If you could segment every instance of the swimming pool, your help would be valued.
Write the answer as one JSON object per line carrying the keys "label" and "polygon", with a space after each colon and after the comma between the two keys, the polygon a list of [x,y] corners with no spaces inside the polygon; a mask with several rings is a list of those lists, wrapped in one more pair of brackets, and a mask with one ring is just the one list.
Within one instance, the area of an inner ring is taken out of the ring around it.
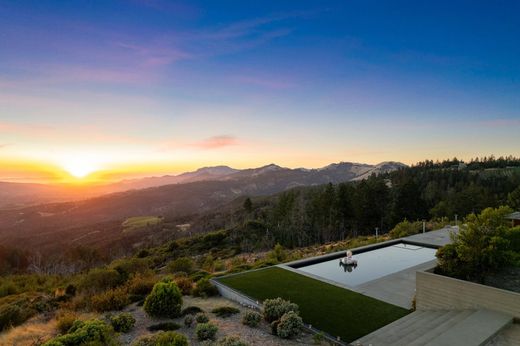
{"label": "swimming pool", "polygon": [[307,273],[351,287],[357,286],[372,280],[394,273],[434,260],[436,249],[403,243],[399,243],[357,254],[352,257],[357,260],[357,266],[346,266],[340,263],[340,258],[330,259],[317,263],[296,267],[297,270]]}

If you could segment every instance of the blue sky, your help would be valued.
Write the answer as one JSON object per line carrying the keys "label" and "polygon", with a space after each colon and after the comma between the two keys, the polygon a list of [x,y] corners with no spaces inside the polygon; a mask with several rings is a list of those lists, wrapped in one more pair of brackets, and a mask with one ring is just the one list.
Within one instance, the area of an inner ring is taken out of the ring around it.
{"label": "blue sky", "polygon": [[[490,2],[468,1],[433,2],[413,1],[188,1],[136,0],[132,1],[0,1],[0,161],[5,163],[0,178],[15,180],[27,174],[27,165],[65,167],[78,160],[114,176],[175,172],[206,165],[227,164],[237,167],[250,167],[274,162],[286,166],[318,167],[334,161],[376,162],[390,160],[412,163],[420,160],[491,155],[520,155],[520,2]],[[53,176],[51,168],[30,175],[30,180]]]}

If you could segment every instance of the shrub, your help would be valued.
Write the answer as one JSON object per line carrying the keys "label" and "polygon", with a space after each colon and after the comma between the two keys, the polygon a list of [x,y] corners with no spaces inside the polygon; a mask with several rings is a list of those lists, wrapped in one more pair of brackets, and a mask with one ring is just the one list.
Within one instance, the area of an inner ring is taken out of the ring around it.
{"label": "shrub", "polygon": [[22,306],[22,307],[12,304],[11,304],[0,307],[0,331],[15,326],[19,325],[25,322],[30,317],[35,314],[34,310],[28,307]]}
{"label": "shrub", "polygon": [[395,239],[395,238],[399,238],[419,233],[421,231],[422,227],[422,222],[418,221],[414,222],[409,222],[409,221],[405,219],[405,220],[397,224],[389,233],[390,236]]}
{"label": "shrub", "polygon": [[181,326],[174,322],[162,322],[150,326],[146,328],[150,331],[173,331],[179,329]]}
{"label": "shrub", "polygon": [[117,332],[127,333],[128,332],[133,328],[136,321],[132,314],[128,313],[123,313],[113,316],[110,317],[110,322],[114,330]]}
{"label": "shrub", "polygon": [[65,346],[88,345],[115,345],[115,341],[113,337],[113,329],[101,320],[90,320],[85,322],[76,321],[70,329],[68,334],[62,335],[48,341],[42,346]]}
{"label": "shrub", "polygon": [[174,282],[159,282],[154,285],[151,293],[147,297],[144,304],[144,309],[151,317],[165,317],[174,318],[180,316],[180,314],[182,303],[182,294]]}
{"label": "shrub", "polygon": [[319,333],[314,334],[312,338],[315,345],[321,345],[325,339],[324,336],[323,332],[319,332]]}
{"label": "shrub", "polygon": [[81,282],[80,280],[79,288],[84,291],[93,292],[97,292],[106,290],[112,288],[116,287],[124,283],[124,278],[114,269],[96,268],[91,270],[83,276]]}
{"label": "shrub", "polygon": [[221,339],[217,342],[217,346],[248,346],[248,344],[241,340],[239,336],[238,336],[232,335],[234,336],[227,336]]}
{"label": "shrub", "polygon": [[264,318],[267,322],[271,323],[279,319],[286,313],[292,311],[298,313],[299,309],[298,305],[290,302],[279,297],[274,299],[266,299],[263,304],[264,308],[263,312],[264,314]]}
{"label": "shrub", "polygon": [[211,274],[208,272],[203,270],[199,270],[191,274],[190,275],[189,277],[195,282],[205,278],[208,278]]}
{"label": "shrub", "polygon": [[56,319],[57,323],[57,329],[60,334],[66,334],[73,324],[76,321],[77,317],[76,313],[69,311],[64,311],[59,314],[58,315]]}
{"label": "shrub", "polygon": [[184,325],[187,327],[191,327],[193,324],[194,320],[193,315],[186,315],[184,319]]}
{"label": "shrub", "polygon": [[252,310],[247,310],[244,314],[242,318],[242,324],[246,325],[250,327],[257,327],[260,322],[262,317],[260,313],[257,312]]}
{"label": "shrub", "polygon": [[190,295],[192,291],[193,285],[193,283],[191,279],[187,277],[177,277],[179,278],[175,278],[174,281],[177,285],[181,291],[183,295]]}
{"label": "shrub", "polygon": [[133,295],[145,296],[149,294],[152,290],[157,280],[152,276],[146,276],[139,274],[131,279],[128,283],[128,292]]}
{"label": "shrub", "polygon": [[280,321],[277,326],[277,335],[282,338],[287,338],[285,339],[292,338],[298,336],[301,332],[303,328],[303,322],[301,317],[297,313],[293,311],[289,311],[283,315],[280,319]]}
{"label": "shrub", "polygon": [[218,331],[218,327],[215,325],[209,322],[205,323],[202,323],[198,324],[195,330],[195,332],[199,341],[210,340],[214,340],[215,336]]}
{"label": "shrub", "polygon": [[182,310],[181,315],[185,316],[186,315],[191,314],[189,315],[194,315],[198,313],[203,312],[203,311],[200,307],[194,306],[189,306]]}
{"label": "shrub", "polygon": [[197,323],[204,323],[209,322],[209,319],[206,314],[202,313],[198,313],[195,315],[195,319]]}
{"label": "shrub", "polygon": [[218,289],[213,285],[211,283],[207,278],[203,278],[196,283],[195,287],[192,292],[193,295],[197,297],[201,297],[206,298],[212,296],[218,295]]}
{"label": "shrub", "polygon": [[195,268],[193,260],[187,257],[181,257],[179,258],[174,260],[167,264],[167,270],[172,273],[183,272],[189,274],[193,272]]}
{"label": "shrub", "polygon": [[138,274],[142,274],[149,271],[149,263],[148,259],[144,258],[122,258],[124,259],[119,259],[115,261],[111,264],[111,268],[115,269],[123,278],[125,281],[133,275]]}
{"label": "shrub", "polygon": [[213,309],[211,312],[218,316],[218,317],[225,318],[230,316],[234,314],[236,314],[240,312],[240,310],[234,307],[228,306],[224,306]]}
{"label": "shrub", "polygon": [[93,296],[92,295],[91,302],[92,308],[96,311],[100,312],[121,310],[125,307],[130,304],[130,300],[125,288],[119,287],[120,288],[111,289]]}
{"label": "shrub", "polygon": [[158,334],[156,340],[155,346],[187,346],[189,345],[186,336],[182,335],[182,334],[170,331],[168,332],[163,332]]}

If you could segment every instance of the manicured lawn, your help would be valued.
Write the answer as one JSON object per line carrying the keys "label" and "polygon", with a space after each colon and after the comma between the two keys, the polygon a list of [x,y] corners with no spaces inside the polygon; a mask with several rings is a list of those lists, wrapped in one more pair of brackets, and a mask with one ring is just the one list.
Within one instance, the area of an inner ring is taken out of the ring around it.
{"label": "manicured lawn", "polygon": [[282,297],[300,305],[300,313],[305,322],[334,336],[340,336],[343,341],[351,342],[409,313],[408,310],[371,298],[349,290],[338,287],[276,267],[272,267],[262,270],[249,272],[226,278],[219,279],[219,281],[255,299],[262,301],[269,298]]}

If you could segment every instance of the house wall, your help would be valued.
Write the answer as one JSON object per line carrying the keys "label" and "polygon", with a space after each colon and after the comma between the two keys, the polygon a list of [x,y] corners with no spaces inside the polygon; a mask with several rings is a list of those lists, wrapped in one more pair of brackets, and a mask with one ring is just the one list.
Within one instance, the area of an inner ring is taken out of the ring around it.
{"label": "house wall", "polygon": [[506,313],[520,319],[520,294],[513,292],[465,281],[447,277],[428,272],[419,272],[416,273],[416,308],[419,310],[430,310],[453,309],[457,310],[485,308]]}

